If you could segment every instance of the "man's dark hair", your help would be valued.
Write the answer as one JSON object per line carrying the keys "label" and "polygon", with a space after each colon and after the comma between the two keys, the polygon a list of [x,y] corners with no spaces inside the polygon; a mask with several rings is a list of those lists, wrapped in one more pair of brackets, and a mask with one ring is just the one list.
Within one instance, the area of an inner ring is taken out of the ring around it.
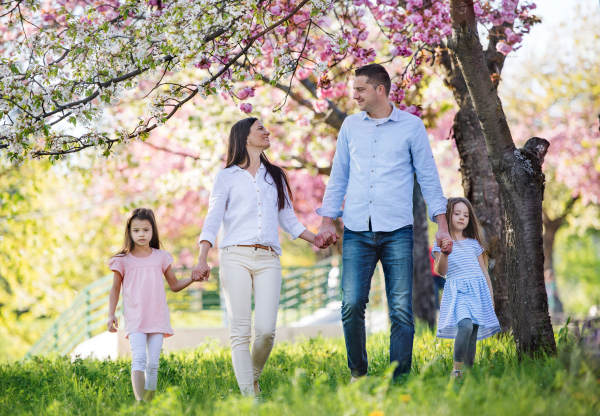
{"label": "man's dark hair", "polygon": [[355,77],[362,76],[366,76],[368,79],[367,83],[374,86],[376,89],[379,85],[383,85],[387,94],[389,95],[391,88],[391,80],[389,74],[383,66],[379,64],[370,64],[361,67],[355,70]]}

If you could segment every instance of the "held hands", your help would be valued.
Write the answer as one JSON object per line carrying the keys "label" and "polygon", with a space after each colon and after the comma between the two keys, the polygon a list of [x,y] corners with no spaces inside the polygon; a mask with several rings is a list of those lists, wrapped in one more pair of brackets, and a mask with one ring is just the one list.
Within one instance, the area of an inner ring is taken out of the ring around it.
{"label": "held hands", "polygon": [[328,248],[331,244],[336,245],[337,241],[340,237],[336,235],[335,227],[331,224],[323,224],[319,230],[318,234],[316,235],[314,245],[321,249]]}
{"label": "held hands", "polygon": [[437,242],[437,245],[441,248],[441,252],[446,255],[452,254],[453,242],[448,232],[443,230],[438,230],[435,237]]}
{"label": "held hands", "polygon": [[113,315],[109,315],[109,319],[107,324],[107,328],[109,332],[114,333],[116,333],[118,329],[118,319]]}
{"label": "held hands", "polygon": [[210,268],[207,263],[206,261],[199,261],[196,265],[192,270],[192,275],[191,277],[193,281],[206,281],[209,279],[210,273]]}
{"label": "held hands", "polygon": [[447,255],[451,253],[452,249],[452,245],[453,243],[451,239],[448,239],[444,238],[443,240],[442,238],[442,243],[440,247],[442,252],[443,253]]}

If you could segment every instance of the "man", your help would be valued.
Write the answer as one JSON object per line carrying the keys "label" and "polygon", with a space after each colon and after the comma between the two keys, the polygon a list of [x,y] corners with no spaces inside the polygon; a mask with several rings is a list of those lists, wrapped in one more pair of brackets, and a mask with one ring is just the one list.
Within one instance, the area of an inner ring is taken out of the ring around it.
{"label": "man", "polygon": [[[332,221],[343,215],[344,225],[342,283],[343,298],[342,317],[349,367],[354,381],[368,373],[368,360],[366,350],[365,312],[372,276],[377,262],[381,261],[384,272],[391,325],[390,361],[399,363],[393,377],[409,373],[411,367],[414,330],[412,311],[413,231],[412,203],[414,171],[427,203],[431,220],[438,223],[437,242],[441,244],[441,238],[449,238],[446,219],[446,200],[443,194],[437,169],[424,125],[419,118],[397,109],[388,100],[391,84],[389,75],[382,65],[371,64],[355,70],[353,97],[362,111],[346,118],[340,130],[331,174],[323,200],[323,206],[316,211],[323,218],[316,243],[333,244],[338,241]],[[339,210],[346,197],[344,212]]]}

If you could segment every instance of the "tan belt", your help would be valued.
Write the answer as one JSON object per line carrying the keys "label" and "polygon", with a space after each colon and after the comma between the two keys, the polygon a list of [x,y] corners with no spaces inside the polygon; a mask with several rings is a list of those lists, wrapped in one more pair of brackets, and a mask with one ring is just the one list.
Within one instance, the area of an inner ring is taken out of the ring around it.
{"label": "tan belt", "polygon": [[267,246],[265,246],[258,244],[254,244],[256,245],[236,245],[239,247],[247,247],[258,248],[270,251],[274,251],[271,247]]}

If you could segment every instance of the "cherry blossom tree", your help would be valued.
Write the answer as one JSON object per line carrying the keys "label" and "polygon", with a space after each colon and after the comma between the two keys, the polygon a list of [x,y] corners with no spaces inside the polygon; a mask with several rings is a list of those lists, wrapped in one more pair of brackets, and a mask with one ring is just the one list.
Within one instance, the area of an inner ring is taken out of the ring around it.
{"label": "cherry blossom tree", "polygon": [[507,265],[507,276],[513,332],[519,354],[535,354],[541,352],[552,354],[556,353],[556,345],[548,311],[548,303],[543,274],[544,269],[542,205],[545,178],[541,168],[549,146],[548,140],[537,137],[530,138],[521,149],[516,148],[503,109],[492,80],[487,72],[483,49],[477,31],[476,10],[471,0],[451,0],[452,34],[449,44],[456,56],[467,85],[486,143],[489,161],[503,197],[506,216],[507,254],[511,260]]}
{"label": "cherry blossom tree", "polygon": [[[287,93],[275,110],[281,109],[294,94],[294,81],[304,81],[298,102],[310,106],[331,125],[340,124],[344,113],[332,104],[336,91],[343,89],[344,76],[352,68],[376,60],[379,52],[401,60],[403,69],[394,81],[390,98],[402,108],[421,116],[424,111],[405,99],[422,81],[429,64],[443,68],[445,82],[452,88],[460,109],[455,119],[454,134],[461,159],[465,193],[473,202],[491,243],[493,262],[492,276],[498,315],[504,329],[510,324],[507,303],[503,241],[502,198],[487,161],[486,150],[464,79],[453,53],[446,48],[443,39],[451,33],[449,1],[445,0],[385,0],[261,2],[186,2],[182,0],[170,2],[92,4],[76,3],[79,7],[63,7],[53,2],[29,7],[20,1],[11,2],[3,18],[7,24],[0,28],[16,41],[3,49],[4,56],[0,69],[0,84],[5,94],[0,108],[3,123],[0,129],[0,143],[10,158],[48,156],[55,158],[90,147],[97,147],[108,156],[114,143],[146,138],[149,132],[166,122],[195,97],[208,97],[221,93],[230,94],[241,110],[250,113],[254,109],[246,99],[252,98],[253,86],[237,89],[234,83],[253,80],[268,83]],[[537,20],[528,13],[535,5],[515,0],[477,1],[473,7],[479,24],[488,31],[490,41],[484,58],[495,86],[499,81],[505,54],[518,47],[522,37]],[[107,108],[115,107],[129,89],[141,90],[149,107],[139,120],[118,130],[97,127]],[[195,73],[193,82],[181,82],[180,73]],[[375,32],[367,26],[369,21],[375,22],[379,30]],[[382,47],[372,47],[374,33]]]}
{"label": "cherry blossom tree", "polygon": [[554,271],[554,241],[557,231],[569,221],[581,230],[590,226],[600,228],[598,217],[598,207],[600,202],[600,133],[598,108],[600,108],[600,84],[596,75],[600,70],[600,48],[596,37],[600,35],[600,21],[589,8],[578,8],[572,23],[568,27],[573,35],[569,40],[554,38],[553,44],[568,52],[562,57],[550,54],[533,57],[526,63],[513,83],[506,91],[506,98],[509,104],[508,118],[518,127],[520,137],[526,137],[538,132],[550,142],[550,148],[543,167],[547,177],[546,194],[543,205],[545,270]]}

